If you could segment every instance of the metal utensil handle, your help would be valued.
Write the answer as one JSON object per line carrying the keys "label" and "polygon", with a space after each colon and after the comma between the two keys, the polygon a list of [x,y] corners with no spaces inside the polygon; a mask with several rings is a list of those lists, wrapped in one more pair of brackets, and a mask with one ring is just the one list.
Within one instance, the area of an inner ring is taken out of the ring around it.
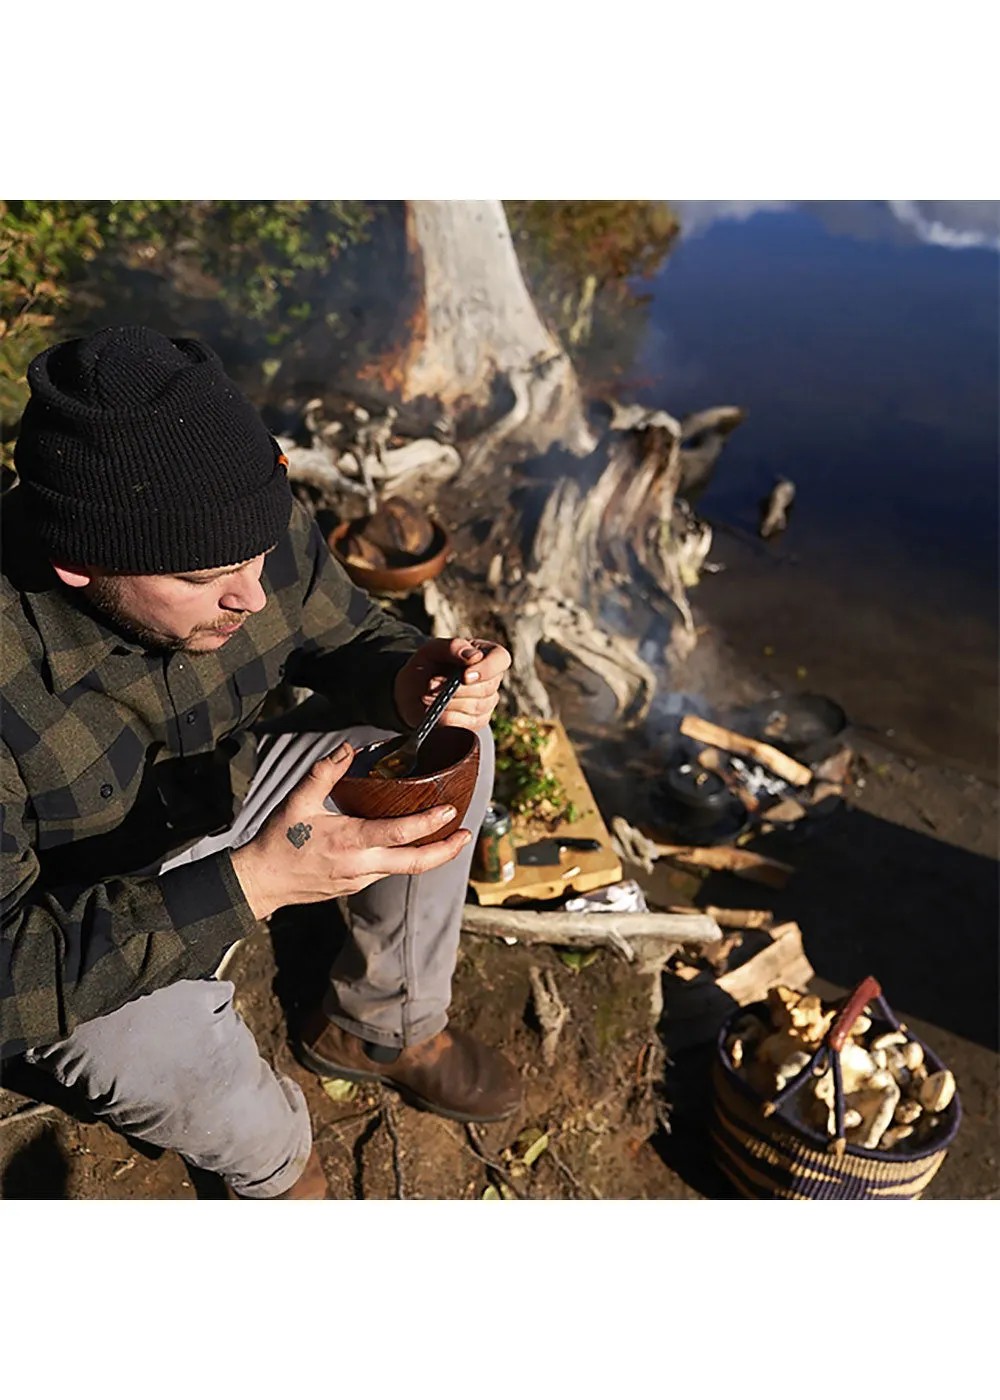
{"label": "metal utensil handle", "polygon": [[881,986],[873,976],[867,976],[856,988],[837,1016],[827,1037],[827,1043],[831,1050],[839,1054],[855,1022],[869,1002],[881,996]]}
{"label": "metal utensil handle", "polygon": [[418,747],[422,743],[435,725],[462,682],[464,670],[458,670],[444,685],[427,712],[424,719],[416,732],[416,743]]}

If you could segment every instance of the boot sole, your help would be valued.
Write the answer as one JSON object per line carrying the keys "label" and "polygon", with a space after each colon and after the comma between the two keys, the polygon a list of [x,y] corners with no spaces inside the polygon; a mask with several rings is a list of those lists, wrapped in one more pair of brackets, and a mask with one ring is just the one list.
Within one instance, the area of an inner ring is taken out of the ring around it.
{"label": "boot sole", "polygon": [[450,1110],[434,1104],[385,1075],[339,1066],[316,1055],[306,1046],[300,1042],[297,1047],[299,1061],[310,1071],[322,1077],[337,1078],[356,1083],[377,1083],[396,1092],[402,1098],[415,1107],[456,1122],[491,1123],[504,1121],[517,1113],[520,1103],[502,1114],[486,1115],[476,1115]]}

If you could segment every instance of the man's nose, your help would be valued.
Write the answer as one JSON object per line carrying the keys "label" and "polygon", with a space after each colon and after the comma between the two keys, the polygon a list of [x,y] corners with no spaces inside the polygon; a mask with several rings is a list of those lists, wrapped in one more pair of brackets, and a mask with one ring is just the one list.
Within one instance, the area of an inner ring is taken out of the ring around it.
{"label": "man's nose", "polygon": [[267,600],[266,592],[260,581],[259,570],[245,575],[236,575],[231,577],[229,587],[220,600],[220,606],[232,611],[243,611],[254,613],[260,611],[265,607]]}

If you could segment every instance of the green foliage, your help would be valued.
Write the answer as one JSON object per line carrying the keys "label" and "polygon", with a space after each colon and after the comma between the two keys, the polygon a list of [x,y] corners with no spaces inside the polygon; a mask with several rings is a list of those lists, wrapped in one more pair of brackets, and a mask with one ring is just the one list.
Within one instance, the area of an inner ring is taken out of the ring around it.
{"label": "green foliage", "polygon": [[631,279],[650,277],[666,257],[679,231],[679,224],[667,205],[660,201],[506,201],[504,205],[524,275],[539,309],[579,361],[579,367],[592,382],[607,384],[625,371],[635,352],[645,326],[645,298],[631,284]]}
{"label": "green foliage", "polygon": [[370,214],[361,203],[334,201],[121,201],[108,206],[107,231],[130,256],[159,264],[169,256],[194,266],[204,276],[217,282],[225,304],[234,316],[261,323],[271,322],[270,343],[279,345],[294,333],[295,323],[307,320],[314,313],[308,287],[315,274],[323,274],[346,247],[364,239]]}
{"label": "green foliage", "polygon": [[367,238],[373,210],[360,202],[327,201],[18,201],[0,202],[0,421],[12,428],[27,398],[26,369],[32,357],[58,337],[57,317],[84,313],[91,302],[101,303],[123,269],[144,272],[170,286],[221,305],[238,335],[240,325],[254,326],[279,355],[316,318],[330,318],[318,296],[331,262]]}
{"label": "green foliage", "polygon": [[527,242],[531,259],[545,262],[577,283],[592,274],[600,287],[631,277],[652,275],[659,266],[678,232],[679,224],[665,203],[654,201],[585,201],[506,201],[505,207],[515,240]]}
{"label": "green foliage", "polygon": [[51,342],[56,313],[68,304],[71,281],[81,276],[85,264],[94,258],[103,244],[98,221],[89,207],[76,202],[0,201],[0,422],[11,423],[19,417],[27,397],[26,371],[31,359]]}

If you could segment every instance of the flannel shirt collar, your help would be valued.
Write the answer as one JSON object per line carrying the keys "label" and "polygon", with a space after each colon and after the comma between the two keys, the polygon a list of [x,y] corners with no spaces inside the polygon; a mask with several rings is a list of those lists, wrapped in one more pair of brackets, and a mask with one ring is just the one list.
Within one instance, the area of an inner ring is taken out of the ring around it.
{"label": "flannel shirt collar", "polygon": [[129,640],[103,623],[88,608],[79,606],[67,589],[56,581],[49,590],[29,594],[32,613],[44,646],[55,689],[59,693],[69,689],[87,674],[100,666],[115,650],[140,654],[146,650],[139,644]]}

